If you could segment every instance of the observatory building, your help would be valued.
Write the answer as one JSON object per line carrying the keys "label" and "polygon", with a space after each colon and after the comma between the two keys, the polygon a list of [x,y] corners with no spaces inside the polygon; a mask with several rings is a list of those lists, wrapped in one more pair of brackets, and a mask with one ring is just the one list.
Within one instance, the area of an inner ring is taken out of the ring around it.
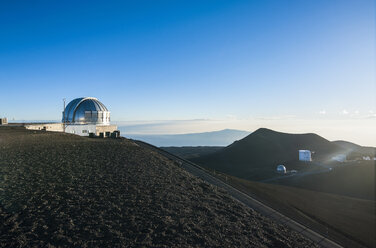
{"label": "observatory building", "polygon": [[104,104],[100,102],[97,98],[91,97],[81,97],[73,100],[66,106],[62,114],[62,121],[65,132],[79,135],[83,136],[87,136],[92,133],[98,136],[108,137],[117,129],[117,125],[110,125],[110,113]]}
{"label": "observatory building", "polygon": [[[62,113],[62,122],[60,123],[53,122],[45,123],[23,123],[22,125],[27,129],[36,130],[40,130],[71,133],[82,136],[86,136],[113,137],[118,137],[120,133],[117,129],[117,125],[110,125],[110,112],[103,103],[100,102],[97,98],[91,97],[81,97],[73,100],[65,107]],[[2,121],[1,124],[5,124]]]}
{"label": "observatory building", "polygon": [[276,169],[277,173],[284,174],[286,173],[286,167],[283,165],[278,165]]}
{"label": "observatory building", "polygon": [[304,161],[308,162],[312,161],[311,151],[309,150],[299,150],[299,161]]}
{"label": "observatory building", "polygon": [[109,125],[110,121],[110,113],[103,103],[101,103],[98,99],[91,97],[86,97],[82,98],[77,98],[73,100],[68,104],[63,112],[62,122],[68,124],[92,124],[105,125]]}

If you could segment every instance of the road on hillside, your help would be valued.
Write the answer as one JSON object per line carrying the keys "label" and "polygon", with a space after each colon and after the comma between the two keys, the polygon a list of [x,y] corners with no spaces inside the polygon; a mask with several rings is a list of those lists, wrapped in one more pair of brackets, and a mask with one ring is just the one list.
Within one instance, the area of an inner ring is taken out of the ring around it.
{"label": "road on hillside", "polygon": [[172,160],[177,162],[186,170],[192,174],[202,179],[211,184],[224,189],[234,198],[249,207],[255,210],[266,217],[270,218],[279,223],[289,227],[295,231],[312,240],[322,247],[329,248],[338,248],[342,247],[342,246],[316,232],[291,219],[244,193],[206,172],[203,168],[191,162],[184,159],[178,157],[150,144],[136,140],[132,140],[137,144],[142,147],[148,148],[153,150]]}

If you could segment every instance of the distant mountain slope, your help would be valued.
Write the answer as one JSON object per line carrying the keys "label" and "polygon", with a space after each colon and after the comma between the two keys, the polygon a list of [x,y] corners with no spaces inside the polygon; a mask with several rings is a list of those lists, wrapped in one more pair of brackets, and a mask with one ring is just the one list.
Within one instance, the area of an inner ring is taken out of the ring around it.
{"label": "distant mountain slope", "polygon": [[170,153],[185,159],[191,159],[207,155],[218,151],[224,148],[225,147],[217,146],[193,146],[195,147],[189,146],[190,147],[184,146],[186,147],[160,147],[164,150]]}
{"label": "distant mountain slope", "polygon": [[315,152],[314,157],[316,161],[323,161],[328,159],[334,155],[343,152],[343,148],[313,133],[303,134],[292,134],[277,132],[269,129],[261,128],[239,141],[235,142],[229,146],[217,152],[199,158],[193,159],[193,161],[207,167],[219,170],[232,175],[248,179],[259,179],[266,178],[269,173],[274,173],[275,169],[278,164],[287,164],[293,166],[298,164],[298,149],[307,149]]}
{"label": "distant mountain slope", "polygon": [[334,141],[332,142],[338,145],[347,151],[347,153],[356,153],[360,155],[369,156],[375,156],[376,152],[376,148],[374,147],[366,147],[358,145],[354,143],[348,142],[349,141],[337,140],[339,141]]}
{"label": "distant mountain slope", "polygon": [[125,137],[134,139],[141,140],[159,147],[162,146],[226,146],[230,144],[235,141],[243,138],[249,134],[249,132],[239,130],[225,129],[225,130],[209,132],[199,133],[182,134],[170,135],[149,135],[127,134],[124,130]]}

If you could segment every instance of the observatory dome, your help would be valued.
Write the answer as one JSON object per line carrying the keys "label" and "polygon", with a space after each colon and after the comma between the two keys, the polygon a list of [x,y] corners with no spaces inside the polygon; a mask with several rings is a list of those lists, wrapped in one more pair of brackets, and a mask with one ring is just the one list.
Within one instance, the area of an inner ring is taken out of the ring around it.
{"label": "observatory dome", "polygon": [[71,101],[66,107],[63,113],[62,121],[68,124],[93,124],[110,125],[110,113],[103,103],[102,103],[97,99],[93,97],[83,97],[81,98],[77,98]]}
{"label": "observatory dome", "polygon": [[277,168],[277,172],[280,173],[285,174],[286,172],[286,167],[283,165],[278,165]]}

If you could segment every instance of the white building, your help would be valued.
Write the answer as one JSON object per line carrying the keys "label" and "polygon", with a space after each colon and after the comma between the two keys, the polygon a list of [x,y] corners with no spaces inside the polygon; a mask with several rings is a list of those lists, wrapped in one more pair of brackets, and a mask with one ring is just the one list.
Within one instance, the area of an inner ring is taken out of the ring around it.
{"label": "white building", "polygon": [[312,161],[311,152],[310,150],[299,150],[299,161]]}
{"label": "white building", "polygon": [[5,118],[0,118],[0,125],[4,125],[8,124],[8,122],[7,118],[3,117]]}

